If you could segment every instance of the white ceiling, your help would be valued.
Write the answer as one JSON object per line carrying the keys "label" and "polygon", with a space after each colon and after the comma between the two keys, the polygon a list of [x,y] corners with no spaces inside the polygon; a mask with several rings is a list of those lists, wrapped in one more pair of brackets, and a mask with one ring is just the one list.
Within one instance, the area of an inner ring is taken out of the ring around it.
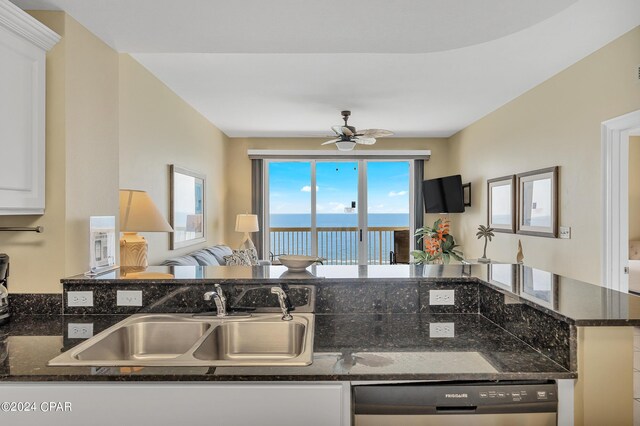
{"label": "white ceiling", "polygon": [[400,136],[449,136],[640,24],[640,0],[394,0],[245,0],[223,1],[201,0],[13,0],[24,9],[63,9],[118,51],[129,53],[229,136],[282,136],[297,137],[330,135],[330,126],[340,123],[340,109],[352,109],[351,123],[359,128],[388,128]]}

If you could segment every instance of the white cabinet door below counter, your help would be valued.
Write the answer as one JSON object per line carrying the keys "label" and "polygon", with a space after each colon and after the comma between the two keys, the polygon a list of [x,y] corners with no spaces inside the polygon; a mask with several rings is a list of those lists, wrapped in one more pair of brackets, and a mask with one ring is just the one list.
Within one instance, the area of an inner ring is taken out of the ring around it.
{"label": "white cabinet door below counter", "polygon": [[[167,425],[210,425],[239,426],[250,425],[273,426],[348,426],[350,419],[350,388],[348,383],[339,382],[301,383],[232,383],[226,384],[190,383],[118,383],[114,384],[88,383],[6,383],[0,383],[0,424],[13,426],[34,425],[144,425],[162,426]],[[6,411],[6,403],[23,403],[13,411]],[[34,410],[25,413],[24,404],[33,403]]]}

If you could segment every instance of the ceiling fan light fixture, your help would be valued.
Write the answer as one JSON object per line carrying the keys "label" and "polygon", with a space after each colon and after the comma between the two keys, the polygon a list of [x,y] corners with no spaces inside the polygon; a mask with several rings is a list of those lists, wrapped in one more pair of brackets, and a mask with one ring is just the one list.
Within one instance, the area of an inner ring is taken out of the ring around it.
{"label": "ceiling fan light fixture", "polygon": [[356,144],[354,141],[337,141],[339,142],[335,142],[335,144],[339,151],[349,151],[353,150]]}

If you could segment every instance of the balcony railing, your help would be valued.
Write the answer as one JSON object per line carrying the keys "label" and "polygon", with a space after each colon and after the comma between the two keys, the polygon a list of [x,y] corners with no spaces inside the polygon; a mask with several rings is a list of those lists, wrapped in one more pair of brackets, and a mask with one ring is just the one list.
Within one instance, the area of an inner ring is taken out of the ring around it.
{"label": "balcony railing", "polygon": [[[318,227],[316,231],[316,239],[318,246],[318,256],[326,259],[325,264],[334,265],[358,265],[358,253],[359,227]],[[270,229],[270,251],[275,256],[283,254],[312,255],[312,229],[307,227],[279,227]],[[390,252],[393,251],[394,243],[393,231],[408,230],[408,227],[369,227],[366,236],[368,243],[367,264],[390,264]]]}

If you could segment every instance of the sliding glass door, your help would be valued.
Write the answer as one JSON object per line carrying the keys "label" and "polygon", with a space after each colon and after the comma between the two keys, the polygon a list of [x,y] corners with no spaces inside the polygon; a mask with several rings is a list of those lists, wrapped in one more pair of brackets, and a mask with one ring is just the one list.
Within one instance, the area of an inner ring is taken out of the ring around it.
{"label": "sliding glass door", "polygon": [[359,184],[359,164],[355,161],[344,161],[334,162],[316,161],[316,228],[318,256],[326,259],[326,263],[334,265],[351,265],[360,263],[359,255],[361,243],[360,233],[358,188]]}
{"label": "sliding glass door", "polygon": [[411,166],[410,161],[334,160],[282,161],[268,160],[266,170],[267,203],[265,210],[268,248],[273,258],[283,254],[299,254],[319,256],[326,259],[325,263],[333,265],[386,264],[396,261],[402,264],[408,256],[412,234],[410,213],[412,209]]}

